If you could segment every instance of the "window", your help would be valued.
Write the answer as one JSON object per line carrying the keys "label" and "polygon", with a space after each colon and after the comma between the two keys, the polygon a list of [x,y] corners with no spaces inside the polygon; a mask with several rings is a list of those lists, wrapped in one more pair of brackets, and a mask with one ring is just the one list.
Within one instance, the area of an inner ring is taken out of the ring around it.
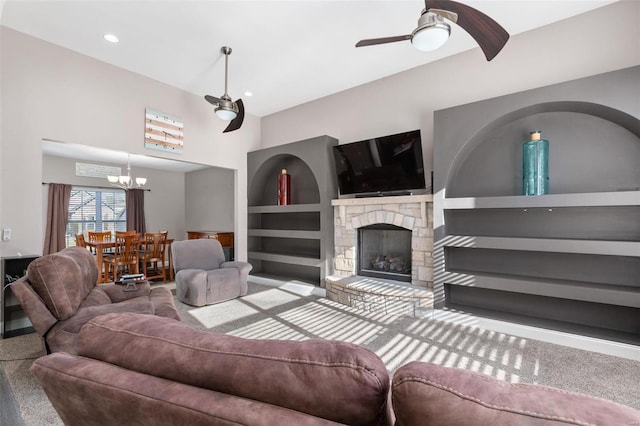
{"label": "window", "polygon": [[83,233],[90,231],[124,231],[126,230],[126,205],[125,192],[122,190],[117,190],[73,187],[71,193],[69,204],[69,215],[66,233],[66,246],[75,246],[75,238],[76,234]]}

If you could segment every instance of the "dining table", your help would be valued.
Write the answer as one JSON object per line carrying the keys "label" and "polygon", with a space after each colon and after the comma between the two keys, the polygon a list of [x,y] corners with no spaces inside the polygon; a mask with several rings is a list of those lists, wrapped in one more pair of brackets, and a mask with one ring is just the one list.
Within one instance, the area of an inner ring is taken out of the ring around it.
{"label": "dining table", "polygon": [[[107,273],[106,268],[104,268],[104,258],[105,250],[108,255],[108,250],[115,248],[116,240],[112,239],[113,240],[97,241],[86,241],[86,246],[95,250],[96,256],[95,256],[97,267],[99,272],[97,282],[98,284],[110,282]],[[172,282],[174,278],[174,273],[172,259],[171,243],[175,240],[173,239],[164,239],[165,251],[168,257],[169,279]],[[140,245],[144,245],[144,240],[140,239],[138,243]]]}

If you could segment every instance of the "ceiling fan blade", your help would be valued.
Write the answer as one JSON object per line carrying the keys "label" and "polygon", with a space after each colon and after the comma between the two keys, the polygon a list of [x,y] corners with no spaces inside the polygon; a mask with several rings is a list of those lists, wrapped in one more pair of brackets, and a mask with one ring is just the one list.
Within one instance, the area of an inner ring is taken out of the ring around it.
{"label": "ceiling fan blade", "polygon": [[234,118],[223,132],[224,133],[234,131],[240,128],[243,122],[244,118],[244,107],[242,99],[239,99],[235,102],[238,108],[238,115]]}
{"label": "ceiling fan blade", "polygon": [[220,104],[220,100],[219,98],[208,95],[205,95],[204,97],[206,101],[215,106],[217,106]]}
{"label": "ceiling fan blade", "polygon": [[356,45],[356,47],[361,47],[375,45],[408,40],[412,38],[411,34],[407,35],[389,37],[372,39],[367,39],[359,41]]}
{"label": "ceiling fan blade", "polygon": [[434,9],[441,9],[458,14],[457,24],[470,34],[479,45],[489,62],[497,55],[509,39],[509,33],[493,19],[478,10],[466,5],[450,0],[425,0],[425,6],[427,10]]}

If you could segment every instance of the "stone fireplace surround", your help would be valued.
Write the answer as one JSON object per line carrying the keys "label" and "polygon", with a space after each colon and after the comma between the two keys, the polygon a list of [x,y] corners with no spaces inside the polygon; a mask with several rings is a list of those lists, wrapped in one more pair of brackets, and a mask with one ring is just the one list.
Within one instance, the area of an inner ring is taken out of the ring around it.
{"label": "stone fireplace surround", "polygon": [[[420,308],[432,308],[433,304],[433,214],[432,194],[418,195],[358,198],[331,200],[334,207],[334,239],[335,243],[334,260],[334,276],[327,276],[325,284],[328,298],[350,306],[372,311],[417,316]],[[411,230],[411,284],[383,279],[364,277],[358,277],[356,273],[358,228],[375,224],[388,224]]]}

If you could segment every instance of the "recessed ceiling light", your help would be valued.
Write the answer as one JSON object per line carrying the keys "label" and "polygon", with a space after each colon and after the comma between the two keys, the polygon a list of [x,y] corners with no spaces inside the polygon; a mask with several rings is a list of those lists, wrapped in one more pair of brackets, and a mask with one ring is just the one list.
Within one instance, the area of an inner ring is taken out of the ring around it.
{"label": "recessed ceiling light", "polygon": [[113,34],[112,34],[109,33],[104,35],[104,39],[112,43],[118,43],[119,41],[118,37]]}
{"label": "recessed ceiling light", "polygon": [[245,96],[249,97],[253,96],[253,93],[250,91],[245,91],[244,94]]}

